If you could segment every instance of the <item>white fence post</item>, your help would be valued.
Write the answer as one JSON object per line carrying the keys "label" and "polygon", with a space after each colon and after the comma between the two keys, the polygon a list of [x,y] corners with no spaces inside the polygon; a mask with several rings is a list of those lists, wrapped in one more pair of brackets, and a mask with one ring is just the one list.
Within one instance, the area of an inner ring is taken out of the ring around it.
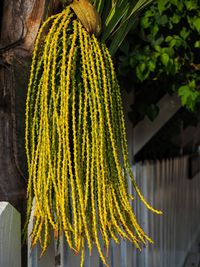
{"label": "white fence post", "polygon": [[21,267],[21,220],[20,213],[12,206],[9,203],[5,202],[0,202],[0,266],[3,267]]}

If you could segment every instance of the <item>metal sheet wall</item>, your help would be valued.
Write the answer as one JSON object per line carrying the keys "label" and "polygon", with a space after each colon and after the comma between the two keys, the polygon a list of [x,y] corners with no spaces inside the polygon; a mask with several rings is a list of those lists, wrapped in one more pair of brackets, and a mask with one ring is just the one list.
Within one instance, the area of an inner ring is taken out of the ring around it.
{"label": "metal sheet wall", "polygon": [[[130,243],[124,241],[118,246],[112,242],[110,253],[110,258],[109,262],[111,267],[183,267],[184,263],[192,245],[199,236],[200,232],[200,174],[195,177],[190,181],[187,176],[188,170],[188,162],[187,157],[153,162],[138,163],[132,168],[136,175],[136,181],[145,197],[154,207],[163,211],[163,216],[156,215],[147,210],[141,202],[136,198],[133,204],[133,208],[141,225],[154,241],[154,245],[149,245],[140,252],[133,247]],[[49,248],[47,255],[55,255],[57,260],[56,266],[69,267],[79,267],[80,256],[74,256],[72,252],[68,249],[64,239],[62,237],[59,250],[54,245]],[[85,267],[99,267],[103,266],[99,258],[96,250],[94,249],[91,258],[87,249],[86,252]],[[29,250],[29,267],[46,267],[45,258],[42,260],[38,260],[38,246],[31,253]],[[135,196],[135,192],[130,184],[129,189]],[[45,257],[49,263],[49,256]]]}

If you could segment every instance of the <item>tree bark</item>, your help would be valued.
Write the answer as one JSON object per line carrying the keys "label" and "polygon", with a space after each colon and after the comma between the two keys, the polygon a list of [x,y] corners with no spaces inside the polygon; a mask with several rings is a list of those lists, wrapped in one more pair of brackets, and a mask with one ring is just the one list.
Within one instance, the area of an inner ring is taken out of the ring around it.
{"label": "tree bark", "polygon": [[[16,109],[19,103],[16,103],[16,99],[19,95],[23,98],[20,101],[25,108],[24,101],[26,91],[31,54],[33,49],[34,41],[44,13],[45,1],[43,0],[28,1],[24,0],[7,0],[2,2],[3,14],[2,12],[1,28],[0,55],[0,200],[8,201],[17,206],[19,201],[25,197],[26,178],[22,171],[18,157],[18,152],[19,144],[24,143],[24,136],[21,131],[19,135],[18,129],[24,128],[24,114],[16,113]],[[23,138],[23,142],[19,140]],[[25,110],[21,111],[25,113]]]}
{"label": "tree bark", "polygon": [[[30,69],[31,57],[33,51],[34,43],[39,28],[43,19],[49,15],[58,11],[63,7],[59,0],[0,0],[0,14],[1,12],[0,23],[0,201],[8,201],[18,209],[22,215],[22,224],[24,220],[26,192],[26,187],[28,176],[26,162],[24,137],[25,127],[25,103]],[[24,260],[22,266],[26,266],[26,256],[23,251]]]}
{"label": "tree bark", "polygon": [[27,178],[24,147],[24,131],[25,103],[26,93],[28,82],[31,57],[38,30],[43,19],[51,13],[54,13],[62,7],[59,0],[5,0],[0,3],[2,12],[0,28],[1,33],[0,44],[0,201],[5,200],[15,204],[21,199],[24,199]]}

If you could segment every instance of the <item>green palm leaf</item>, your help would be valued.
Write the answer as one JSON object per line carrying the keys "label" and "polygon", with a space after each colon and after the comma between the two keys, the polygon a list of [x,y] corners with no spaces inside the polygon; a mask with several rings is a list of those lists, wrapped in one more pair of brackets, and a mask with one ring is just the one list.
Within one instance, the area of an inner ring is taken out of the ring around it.
{"label": "green palm leaf", "polygon": [[143,8],[150,4],[153,0],[110,0],[104,1],[106,0],[94,0],[90,2],[92,2],[101,16],[102,20],[103,32],[100,40],[108,44],[109,42],[109,49],[112,55],[114,55],[127,34],[134,25],[136,21],[136,18]]}

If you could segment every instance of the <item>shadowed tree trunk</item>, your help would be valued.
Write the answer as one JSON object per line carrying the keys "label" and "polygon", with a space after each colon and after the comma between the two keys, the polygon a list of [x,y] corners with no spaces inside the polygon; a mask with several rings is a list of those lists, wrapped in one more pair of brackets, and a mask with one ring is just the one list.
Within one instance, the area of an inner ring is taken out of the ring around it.
{"label": "shadowed tree trunk", "polygon": [[[54,13],[62,7],[61,1],[57,0],[0,0],[1,17],[0,22],[0,201],[7,201],[14,205],[22,214],[22,221],[24,220],[24,216],[26,192],[27,174],[25,151],[24,133],[25,103],[29,74],[32,53],[35,39],[40,25],[43,19],[50,14]],[[24,261],[23,265],[26,266]]]}
{"label": "shadowed tree trunk", "polygon": [[49,13],[53,13],[60,8],[59,1],[31,0],[5,0],[0,3],[2,12],[1,17],[0,60],[0,201],[5,200],[17,204],[18,200],[24,199],[27,176],[26,171],[26,161],[24,149],[24,128],[25,106],[25,101],[28,82],[31,57],[36,36],[40,25],[42,21]]}

